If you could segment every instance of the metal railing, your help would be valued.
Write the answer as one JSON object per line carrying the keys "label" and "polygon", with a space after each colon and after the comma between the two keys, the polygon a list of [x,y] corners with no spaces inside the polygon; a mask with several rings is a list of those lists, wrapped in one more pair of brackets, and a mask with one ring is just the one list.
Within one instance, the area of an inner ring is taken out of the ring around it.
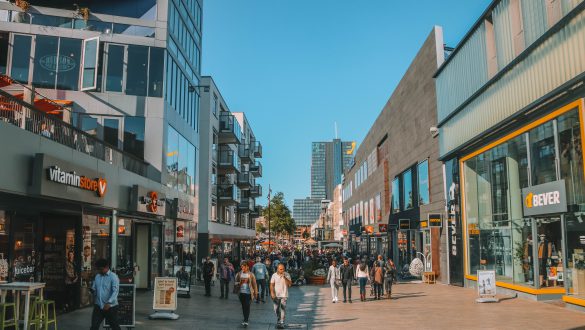
{"label": "metal railing", "polygon": [[45,113],[5,91],[0,89],[0,120],[20,128],[39,135],[110,164],[120,166],[127,170],[147,178],[160,182],[160,173],[152,166],[136,157],[124,152],[85,132],[76,128],[54,116]]}
{"label": "metal railing", "polygon": [[241,141],[241,128],[239,123],[231,113],[227,112],[222,112],[220,115],[220,133],[230,133],[234,135],[238,142]]}
{"label": "metal railing", "polygon": [[256,174],[256,177],[261,177],[262,175],[262,165],[259,161],[255,161],[255,163],[250,165],[250,172]]}
{"label": "metal railing", "polygon": [[254,141],[254,145],[253,147],[254,153],[254,157],[261,158],[262,158],[262,143],[261,145],[260,141]]}

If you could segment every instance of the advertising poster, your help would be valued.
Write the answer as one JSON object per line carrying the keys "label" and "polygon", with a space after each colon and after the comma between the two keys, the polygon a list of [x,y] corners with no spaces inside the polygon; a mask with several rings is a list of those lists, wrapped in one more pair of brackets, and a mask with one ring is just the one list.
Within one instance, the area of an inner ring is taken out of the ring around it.
{"label": "advertising poster", "polygon": [[177,289],[178,293],[186,293],[188,294],[190,290],[190,282],[191,266],[181,266],[175,265],[174,268],[174,272],[175,276],[177,279]]}
{"label": "advertising poster", "polygon": [[173,311],[177,309],[177,278],[173,277],[156,277],[155,280],[154,294],[153,305],[153,309],[157,311]]}
{"label": "advertising poster", "polygon": [[478,270],[477,275],[478,273],[478,293],[480,298],[487,297],[496,297],[496,280],[495,271],[491,270]]}

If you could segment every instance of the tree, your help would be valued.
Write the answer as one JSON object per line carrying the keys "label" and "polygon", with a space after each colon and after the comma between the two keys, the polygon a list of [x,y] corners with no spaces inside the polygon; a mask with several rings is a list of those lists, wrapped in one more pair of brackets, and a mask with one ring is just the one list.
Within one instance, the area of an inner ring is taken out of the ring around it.
{"label": "tree", "polygon": [[285,203],[284,199],[284,195],[282,192],[278,192],[271,198],[270,207],[263,208],[262,214],[267,220],[270,212],[270,220],[269,225],[272,232],[277,235],[292,235],[296,229],[296,225],[293,220],[291,214],[290,210]]}
{"label": "tree", "polygon": [[310,238],[310,232],[308,230],[304,230],[302,234],[302,238],[306,239],[305,240]]}
{"label": "tree", "polygon": [[257,222],[256,225],[256,233],[259,234],[265,233],[267,229],[264,225],[263,223]]}

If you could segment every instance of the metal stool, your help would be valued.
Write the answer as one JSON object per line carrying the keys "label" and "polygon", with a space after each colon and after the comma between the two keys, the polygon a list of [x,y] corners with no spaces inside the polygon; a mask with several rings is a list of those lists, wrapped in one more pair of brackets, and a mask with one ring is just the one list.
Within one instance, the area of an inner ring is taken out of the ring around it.
{"label": "metal stool", "polygon": [[37,297],[38,298],[31,299],[31,305],[29,308],[29,315],[28,319],[29,329],[33,327],[34,326],[37,330],[42,328],[41,318],[42,314],[42,301],[41,299]]}
{"label": "metal stool", "polygon": [[[17,328],[17,321],[15,317],[15,313],[16,307],[15,303],[0,303],[0,308],[2,311],[0,321],[0,329],[3,330],[7,328],[12,327]],[[7,310],[8,308],[12,308],[12,319],[7,319]]]}
{"label": "metal stool", "polygon": [[[42,300],[40,302],[42,306],[42,312],[41,321],[44,326],[44,329],[47,330],[49,329],[49,324],[53,323],[53,329],[57,330],[57,322],[55,305],[55,301],[53,300]],[[52,318],[50,312],[50,311],[52,311]]]}

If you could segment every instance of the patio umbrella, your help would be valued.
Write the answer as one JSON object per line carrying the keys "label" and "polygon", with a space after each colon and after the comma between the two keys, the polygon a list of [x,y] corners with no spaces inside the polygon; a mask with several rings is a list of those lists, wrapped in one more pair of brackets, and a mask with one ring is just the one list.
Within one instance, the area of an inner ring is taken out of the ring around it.
{"label": "patio umbrella", "polygon": [[270,241],[265,241],[267,242],[262,242],[261,245],[274,245],[277,243]]}
{"label": "patio umbrella", "polygon": [[309,239],[308,239],[303,243],[309,245],[314,245],[318,243],[313,239],[311,238]]}

